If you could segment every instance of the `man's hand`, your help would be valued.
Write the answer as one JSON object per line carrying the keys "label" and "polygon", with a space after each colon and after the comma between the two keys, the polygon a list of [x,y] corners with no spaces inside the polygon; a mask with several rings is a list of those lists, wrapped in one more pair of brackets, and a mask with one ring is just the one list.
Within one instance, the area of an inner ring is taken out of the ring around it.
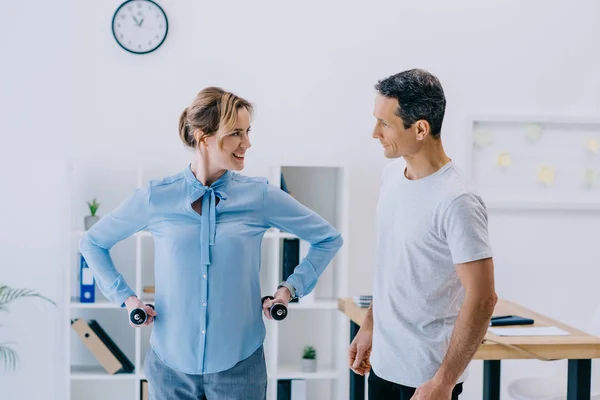
{"label": "man's hand", "polygon": [[[155,316],[157,315],[156,311],[151,307],[144,304],[140,299],[135,296],[130,296],[125,300],[125,304],[127,309],[127,316],[130,326],[134,327],[147,326],[151,325]],[[137,309],[135,308],[140,308],[144,309],[148,317],[145,323],[141,325],[135,325],[129,320],[129,316],[132,310]]]}
{"label": "man's hand", "polygon": [[361,328],[350,345],[349,350],[349,366],[355,373],[363,376],[370,371],[371,367],[370,362],[370,358],[372,346],[372,330]]}
{"label": "man's hand", "polygon": [[447,385],[433,379],[426,382],[417,389],[414,394],[411,398],[411,400],[450,400],[452,396],[454,385]]}
{"label": "man's hand", "polygon": [[277,290],[273,297],[275,299],[266,299],[263,304],[263,310],[264,314],[267,318],[271,320],[273,319],[269,311],[272,305],[278,303],[283,304],[287,307],[289,302],[291,299],[291,293],[286,287],[282,287]]}

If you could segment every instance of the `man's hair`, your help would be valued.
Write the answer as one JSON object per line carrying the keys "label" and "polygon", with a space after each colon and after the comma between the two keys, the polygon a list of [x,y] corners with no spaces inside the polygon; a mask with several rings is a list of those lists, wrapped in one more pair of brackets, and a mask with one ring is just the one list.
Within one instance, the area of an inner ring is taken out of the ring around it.
{"label": "man's hair", "polygon": [[383,96],[397,99],[399,104],[396,114],[403,120],[405,128],[409,128],[418,120],[425,120],[430,124],[432,137],[436,139],[440,137],[445,110],[446,100],[442,86],[438,78],[425,70],[419,69],[413,69],[404,71],[381,80],[375,85],[375,89]]}

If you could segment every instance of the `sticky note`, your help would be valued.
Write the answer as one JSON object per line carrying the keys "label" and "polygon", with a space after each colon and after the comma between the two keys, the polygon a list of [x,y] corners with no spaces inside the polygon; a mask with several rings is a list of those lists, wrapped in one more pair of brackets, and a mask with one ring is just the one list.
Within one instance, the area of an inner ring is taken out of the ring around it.
{"label": "sticky note", "polygon": [[505,152],[501,153],[500,153],[497,160],[497,163],[500,167],[505,168],[509,167],[511,163],[511,157],[509,153]]}
{"label": "sticky note", "polygon": [[540,167],[538,171],[537,180],[542,183],[548,185],[552,184],[554,182],[555,176],[555,171],[553,168],[546,166],[540,166]]}
{"label": "sticky note", "polygon": [[588,188],[592,188],[595,187],[596,181],[598,176],[595,170],[587,168],[584,172],[583,180],[584,184],[584,186]]}
{"label": "sticky note", "polygon": [[480,147],[484,147],[490,143],[491,143],[492,138],[492,134],[489,130],[485,129],[476,129],[473,133],[473,142]]}
{"label": "sticky note", "polygon": [[600,149],[600,143],[596,138],[592,137],[591,137],[586,140],[586,149],[595,154],[596,152],[597,154]]}
{"label": "sticky note", "polygon": [[536,124],[530,124],[526,126],[525,133],[525,138],[530,142],[536,142],[541,138],[542,132],[542,128],[540,125]]}

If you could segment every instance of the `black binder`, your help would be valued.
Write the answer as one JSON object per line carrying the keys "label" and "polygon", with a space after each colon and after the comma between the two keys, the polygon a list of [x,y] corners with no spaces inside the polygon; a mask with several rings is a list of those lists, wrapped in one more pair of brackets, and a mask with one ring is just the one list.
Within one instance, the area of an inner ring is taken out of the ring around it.
{"label": "black binder", "polygon": [[113,354],[118,360],[122,365],[122,369],[117,373],[130,373],[134,371],[134,365],[108,335],[96,320],[91,320],[87,322],[90,327]]}
{"label": "black binder", "polygon": [[[282,281],[286,281],[290,275],[294,272],[295,267],[299,265],[300,259],[300,240],[296,238],[292,239],[283,239],[283,246],[282,269]],[[290,302],[298,302],[297,298]]]}

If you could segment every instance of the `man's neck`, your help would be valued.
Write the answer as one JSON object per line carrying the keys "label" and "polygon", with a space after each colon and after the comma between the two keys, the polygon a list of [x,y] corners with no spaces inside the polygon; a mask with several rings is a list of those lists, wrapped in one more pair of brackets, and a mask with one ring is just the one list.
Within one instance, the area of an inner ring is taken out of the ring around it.
{"label": "man's neck", "polygon": [[221,169],[211,168],[210,163],[206,160],[199,156],[198,156],[191,166],[192,171],[198,180],[205,186],[209,186],[222,176],[227,170]]}
{"label": "man's neck", "polygon": [[405,175],[407,179],[412,180],[422,179],[436,172],[449,162],[452,161],[446,154],[440,140],[433,139],[424,144],[418,153],[404,157],[406,161],[406,166]]}

